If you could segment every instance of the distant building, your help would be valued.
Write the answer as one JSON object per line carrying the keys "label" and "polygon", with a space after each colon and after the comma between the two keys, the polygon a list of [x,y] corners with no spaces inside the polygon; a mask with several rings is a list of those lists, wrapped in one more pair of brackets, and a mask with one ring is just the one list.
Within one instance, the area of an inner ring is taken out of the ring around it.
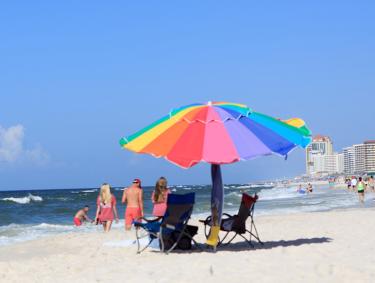
{"label": "distant building", "polygon": [[375,140],[373,141],[367,141],[362,144],[357,144],[347,148],[344,148],[344,172],[347,174],[375,174]]}
{"label": "distant building", "polygon": [[362,144],[357,144],[343,149],[343,153],[335,153],[333,150],[333,145],[332,141],[329,137],[319,135],[314,137],[312,142],[306,150],[306,171],[308,175],[321,175],[340,174],[344,173],[348,175],[360,175],[364,174],[375,175],[375,140],[366,141]]}
{"label": "distant building", "polygon": [[365,149],[365,145],[363,144],[355,144],[357,145],[353,145],[354,151],[354,173],[357,174],[364,174],[366,171],[366,166]]}
{"label": "distant building", "polygon": [[344,173],[344,153],[341,153],[337,154],[337,173],[341,174]]}
{"label": "distant building", "polygon": [[344,161],[344,173],[349,174],[354,174],[355,169],[355,165],[354,148],[352,147],[348,147],[343,149]]}
{"label": "distant building", "polygon": [[327,136],[317,135],[319,136],[314,137],[312,142],[306,150],[306,171],[308,175],[327,175],[331,174],[342,173],[344,169],[344,155],[333,152],[333,144],[331,139]]}
{"label": "distant building", "polygon": [[371,141],[366,141],[364,142],[365,150],[365,170],[367,174],[371,174],[375,175],[375,140],[369,140]]}

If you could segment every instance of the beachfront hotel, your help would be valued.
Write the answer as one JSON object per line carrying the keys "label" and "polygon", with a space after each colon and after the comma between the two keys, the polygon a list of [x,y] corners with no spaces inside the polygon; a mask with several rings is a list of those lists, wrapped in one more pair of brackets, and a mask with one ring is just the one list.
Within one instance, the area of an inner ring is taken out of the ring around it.
{"label": "beachfront hotel", "polygon": [[316,135],[311,143],[306,150],[306,171],[307,175],[314,176],[322,175],[339,174],[344,172],[344,154],[334,152],[333,143],[330,137],[321,135]]}
{"label": "beachfront hotel", "polygon": [[313,142],[311,144],[306,150],[306,174],[312,176],[321,176],[333,174],[346,174],[361,175],[366,174],[371,175],[375,175],[375,140],[370,140],[360,144],[356,144],[349,147],[344,148],[342,153],[336,153],[333,149],[333,143],[330,137],[319,135],[313,138]]}
{"label": "beachfront hotel", "polygon": [[365,141],[363,144],[357,144],[350,147],[344,148],[343,152],[344,154],[344,172],[347,174],[356,174],[360,175],[362,174],[366,174],[370,175],[375,174],[375,140]]}

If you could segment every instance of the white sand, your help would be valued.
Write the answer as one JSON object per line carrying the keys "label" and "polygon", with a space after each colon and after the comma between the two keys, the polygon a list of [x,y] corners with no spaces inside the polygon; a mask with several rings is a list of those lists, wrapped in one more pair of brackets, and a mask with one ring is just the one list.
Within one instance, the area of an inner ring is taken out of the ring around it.
{"label": "white sand", "polygon": [[[262,239],[266,243],[264,249],[257,245],[255,249],[251,249],[245,244],[240,242],[226,248],[219,249],[217,253],[194,251],[190,253],[179,253],[164,255],[151,250],[136,256],[136,247],[117,248],[105,246],[104,243],[113,243],[134,238],[133,233],[126,235],[123,231],[115,230],[106,235],[93,233],[81,234],[74,233],[47,238],[0,248],[0,282],[195,282],[346,282],[375,282],[375,209],[365,209],[322,213],[259,217],[256,220]],[[202,242],[202,233],[196,238]]]}

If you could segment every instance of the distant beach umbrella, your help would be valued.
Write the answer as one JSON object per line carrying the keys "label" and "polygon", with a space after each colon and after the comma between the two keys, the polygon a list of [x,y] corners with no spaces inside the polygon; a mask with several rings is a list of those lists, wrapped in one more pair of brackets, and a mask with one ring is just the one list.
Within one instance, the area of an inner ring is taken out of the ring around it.
{"label": "distant beach umbrella", "polygon": [[224,191],[220,165],[233,163],[242,160],[248,160],[274,154],[285,157],[295,148],[299,146],[305,149],[311,142],[311,132],[306,126],[304,121],[298,118],[283,120],[277,119],[254,111],[245,105],[225,102],[210,102],[206,104],[192,104],[172,110],[169,114],[134,134],[121,139],[120,144],[124,148],[137,153],[150,154],[157,158],[162,157],[183,168],[189,168],[201,162],[210,163],[212,167],[211,171],[213,184],[212,195],[212,218],[215,225],[220,225],[223,206],[223,199]]}

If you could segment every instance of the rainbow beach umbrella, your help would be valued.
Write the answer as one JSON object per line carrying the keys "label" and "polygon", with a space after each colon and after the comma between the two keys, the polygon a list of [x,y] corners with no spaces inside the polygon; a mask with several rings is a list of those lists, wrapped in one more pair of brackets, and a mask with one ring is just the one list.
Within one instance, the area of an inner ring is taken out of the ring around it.
{"label": "rainbow beach umbrella", "polygon": [[311,142],[311,133],[303,120],[296,118],[285,120],[276,119],[254,111],[245,105],[241,104],[224,102],[210,102],[206,104],[192,104],[175,109],[165,116],[134,134],[121,139],[120,143],[123,148],[138,153],[150,154],[158,158],[163,157],[169,161],[183,168],[189,168],[201,162],[210,163],[213,183],[212,196],[212,219],[219,225],[222,213],[224,192],[220,165],[233,163],[242,160],[248,160],[274,154],[285,157],[295,148],[299,146],[305,149]]}

